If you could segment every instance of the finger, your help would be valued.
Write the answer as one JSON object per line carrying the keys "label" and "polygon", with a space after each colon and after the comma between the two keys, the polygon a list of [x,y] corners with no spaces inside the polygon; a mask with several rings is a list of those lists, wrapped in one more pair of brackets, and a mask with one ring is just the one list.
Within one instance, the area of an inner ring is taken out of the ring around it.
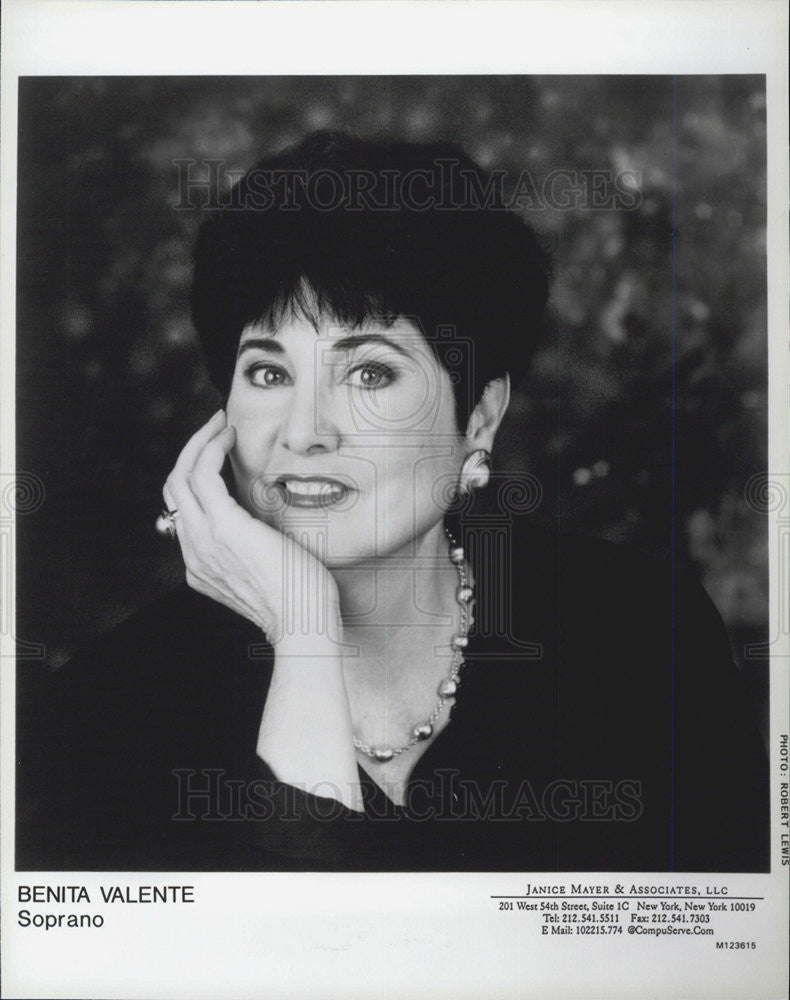
{"label": "finger", "polygon": [[[192,488],[191,480],[193,467],[206,444],[222,431],[226,418],[224,410],[218,410],[210,420],[195,432],[181,451],[167,482],[170,491],[176,503],[186,519],[190,519],[194,522],[198,516],[203,516],[204,511]],[[192,528],[197,527],[193,522]]]}
{"label": "finger", "polygon": [[175,464],[174,471],[184,475],[191,471],[204,446],[225,426],[226,420],[225,411],[221,409],[214,414],[211,419],[195,432],[181,451]]}
{"label": "finger", "polygon": [[173,496],[166,483],[163,488],[162,493],[166,509],[169,511],[177,510]]}
{"label": "finger", "polygon": [[183,531],[179,531],[179,522],[181,519],[181,514],[176,501],[171,491],[166,484],[163,488],[162,493],[166,511],[171,515],[168,519],[171,533],[171,537],[177,537],[183,550],[185,540]]}
{"label": "finger", "polygon": [[196,550],[196,545],[205,532],[206,518],[187,484],[172,473],[163,487],[163,496],[168,509],[177,511],[173,521],[184,564],[186,568],[187,581],[192,588],[204,593],[197,570],[199,559]]}
{"label": "finger", "polygon": [[162,535],[167,534],[172,538],[176,538],[176,529],[175,522],[176,512],[173,506],[172,496],[167,490],[163,489],[164,507],[161,514],[156,519],[156,531]]}
{"label": "finger", "polygon": [[208,513],[219,514],[231,504],[235,507],[220,473],[225,460],[236,439],[234,427],[226,427],[205,445],[195,463],[189,478],[190,485],[201,507]]}
{"label": "finger", "polygon": [[163,487],[162,493],[166,508],[169,511],[174,512],[172,523],[174,527],[183,551],[184,546],[187,541],[187,531],[184,522],[184,509],[189,509],[183,506],[183,499],[179,501],[168,482]]}
{"label": "finger", "polygon": [[162,491],[169,510],[178,509],[178,519],[182,519],[187,522],[187,526],[194,530],[204,515],[203,510],[190,487],[186,477],[174,468],[168,477]]}

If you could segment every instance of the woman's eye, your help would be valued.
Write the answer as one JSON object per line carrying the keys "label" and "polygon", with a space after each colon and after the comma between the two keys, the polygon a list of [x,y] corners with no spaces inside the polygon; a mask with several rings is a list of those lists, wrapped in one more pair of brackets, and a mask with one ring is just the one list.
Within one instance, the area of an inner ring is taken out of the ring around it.
{"label": "woman's eye", "polygon": [[248,369],[247,375],[251,383],[257,386],[267,388],[279,386],[287,383],[289,379],[287,372],[277,366],[266,364],[257,364]]}
{"label": "woman's eye", "polygon": [[366,363],[358,366],[349,372],[349,381],[358,387],[366,389],[378,389],[387,387],[395,381],[395,374],[388,366],[377,363]]}

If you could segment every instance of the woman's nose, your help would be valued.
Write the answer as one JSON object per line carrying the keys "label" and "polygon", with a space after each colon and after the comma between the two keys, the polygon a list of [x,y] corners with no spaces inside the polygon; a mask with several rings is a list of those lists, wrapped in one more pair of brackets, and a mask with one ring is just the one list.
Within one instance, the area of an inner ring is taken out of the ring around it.
{"label": "woman's nose", "polygon": [[296,386],[292,394],[281,428],[281,444],[287,450],[297,454],[311,454],[317,452],[337,450],[339,440],[339,433],[331,414],[330,402],[316,384]]}

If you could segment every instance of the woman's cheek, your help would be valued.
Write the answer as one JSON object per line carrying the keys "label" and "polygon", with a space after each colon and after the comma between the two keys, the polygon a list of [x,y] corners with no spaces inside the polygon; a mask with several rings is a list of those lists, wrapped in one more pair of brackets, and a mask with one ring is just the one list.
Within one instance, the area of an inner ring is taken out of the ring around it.
{"label": "woman's cheek", "polygon": [[263,485],[263,477],[269,470],[268,466],[274,442],[274,436],[268,422],[262,420],[258,414],[243,411],[237,404],[234,408],[229,399],[227,410],[228,423],[235,428],[236,438],[229,457],[237,489],[237,496],[249,512],[259,517],[264,513],[256,502],[256,497]]}
{"label": "woman's cheek", "polygon": [[398,455],[398,463],[393,463],[391,458],[381,477],[389,503],[401,508],[422,512],[431,516],[443,512],[457,479],[459,464],[454,453],[448,456],[446,441],[437,442],[426,436],[418,447],[393,449],[391,455]]}
{"label": "woman's cheek", "polygon": [[240,376],[235,376],[226,404],[226,411],[228,422],[236,426],[248,420],[259,408],[256,404],[256,397],[250,386],[246,385]]}

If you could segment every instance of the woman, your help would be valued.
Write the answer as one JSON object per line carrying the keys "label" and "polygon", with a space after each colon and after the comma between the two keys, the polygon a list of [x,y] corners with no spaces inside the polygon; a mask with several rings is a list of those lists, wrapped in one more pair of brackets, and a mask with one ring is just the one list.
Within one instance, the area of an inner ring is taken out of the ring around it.
{"label": "woman", "polygon": [[203,224],[196,249],[192,315],[225,406],[186,444],[166,482],[160,529],[178,538],[189,586],[138,615],[54,678],[47,714],[22,706],[23,807],[32,788],[29,823],[20,822],[17,865],[41,868],[587,870],[761,870],[767,865],[766,770],[761,743],[747,721],[727,640],[717,614],[701,589],[636,553],[530,529],[505,503],[476,516],[475,495],[491,479],[490,459],[511,386],[528,364],[548,290],[548,265],[534,234],[495,199],[486,174],[453,146],[361,141],[323,132],[253,168],[234,189],[231,204]]}

